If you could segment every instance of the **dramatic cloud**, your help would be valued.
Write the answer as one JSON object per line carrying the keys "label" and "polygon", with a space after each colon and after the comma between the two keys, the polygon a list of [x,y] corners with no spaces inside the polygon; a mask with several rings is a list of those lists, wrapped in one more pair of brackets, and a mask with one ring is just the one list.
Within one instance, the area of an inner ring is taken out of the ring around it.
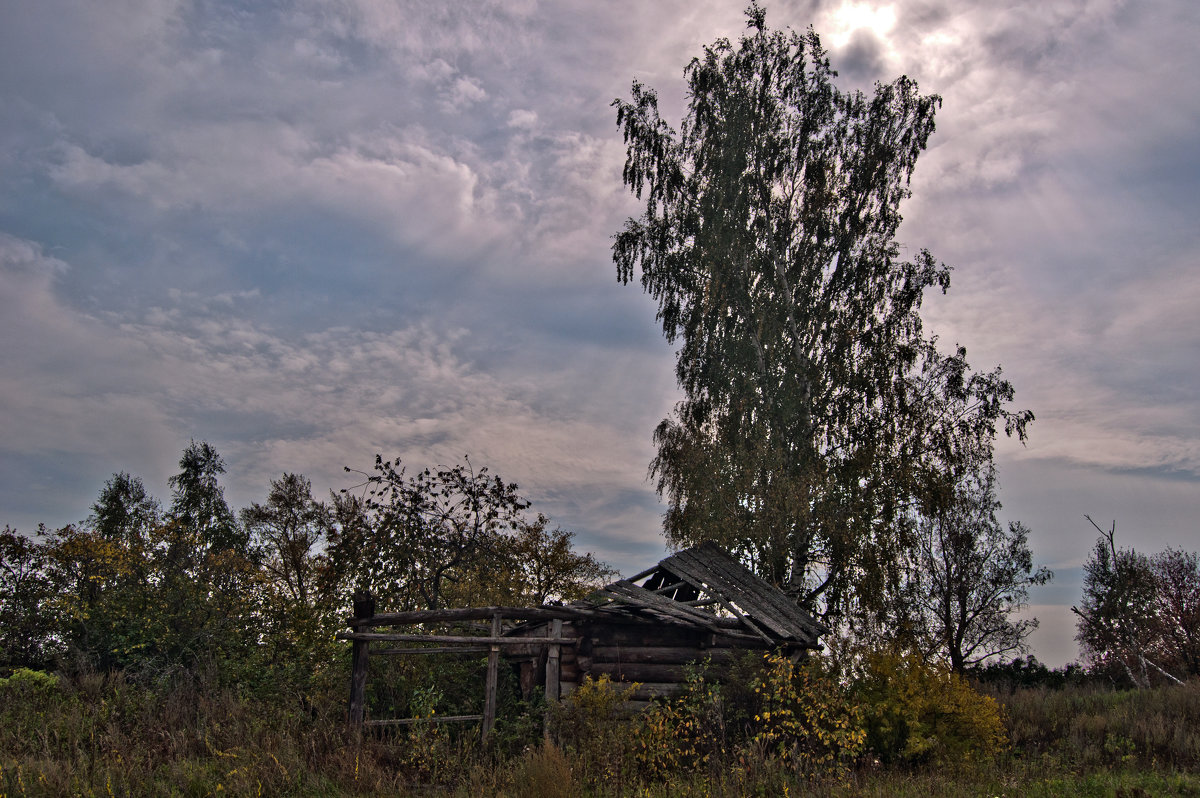
{"label": "dramatic cloud", "polygon": [[[210,440],[229,461],[228,495],[238,505],[261,499],[271,478],[286,470],[307,473],[322,490],[351,484],[341,466],[369,467],[376,452],[421,465],[469,456],[509,479],[591,549],[628,571],[660,554],[659,506],[645,477],[652,429],[676,401],[671,355],[638,288],[616,285],[609,238],[638,206],[620,184],[624,152],[609,103],[637,79],[658,90],[664,116],[678,120],[686,104],[681,69],[706,43],[741,33],[744,3],[421,2],[111,2],[101,5],[42,0],[0,10],[0,521],[24,528],[79,520],[113,470],[139,472],[160,496],[188,438]],[[1037,637],[1039,654],[1056,663],[1074,655],[1066,607],[1078,596],[1078,567],[1094,536],[1082,513],[1118,520],[1118,534],[1131,546],[1200,548],[1193,523],[1200,486],[1200,292],[1196,130],[1200,107],[1200,6],[1178,0],[1149,4],[1094,0],[985,4],[801,0],[768,4],[768,23],[820,32],[845,85],[866,89],[904,73],[944,99],[933,140],[917,171],[901,237],[911,252],[924,246],[956,269],[949,297],[929,297],[924,316],[945,344],[964,343],[976,368],[1001,363],[1037,420],[1028,446],[1001,445],[1004,514],[1029,524],[1036,555],[1060,571],[1057,584],[1034,597],[1051,622]]]}

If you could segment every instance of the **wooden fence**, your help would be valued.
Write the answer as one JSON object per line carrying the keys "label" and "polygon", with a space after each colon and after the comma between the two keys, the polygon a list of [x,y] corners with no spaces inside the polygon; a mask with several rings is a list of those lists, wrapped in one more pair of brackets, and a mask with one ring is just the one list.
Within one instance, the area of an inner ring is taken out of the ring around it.
{"label": "wooden fence", "polygon": [[[572,610],[552,608],[491,607],[416,611],[376,614],[376,600],[371,594],[355,594],[352,615],[348,622],[351,631],[338,634],[337,638],[352,641],[352,671],[349,707],[349,726],[352,733],[360,735],[364,728],[391,725],[407,725],[418,722],[481,722],[481,735],[485,742],[495,725],[499,659],[502,646],[547,646],[546,673],[546,697],[548,705],[559,699],[559,666],[562,646],[576,646],[578,638],[562,637],[562,621],[578,617]],[[483,714],[421,718],[370,719],[366,717],[365,697],[369,657],[484,652],[488,653]],[[365,631],[373,628],[490,620],[490,633],[486,636],[450,635]],[[549,637],[503,637],[503,621],[550,621]],[[373,643],[391,643],[408,644],[384,648],[371,648]]]}

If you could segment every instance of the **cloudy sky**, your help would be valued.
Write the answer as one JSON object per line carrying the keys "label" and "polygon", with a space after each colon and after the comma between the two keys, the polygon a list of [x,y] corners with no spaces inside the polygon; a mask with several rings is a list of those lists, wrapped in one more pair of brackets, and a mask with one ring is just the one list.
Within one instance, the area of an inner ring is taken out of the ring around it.
{"label": "cloudy sky", "polygon": [[[682,67],[708,42],[741,34],[745,0],[469,0],[283,0],[271,3],[212,0],[42,0],[0,3],[0,521],[24,530],[80,520],[112,471],[137,473],[160,498],[188,439],[211,441],[228,462],[227,496],[235,507],[264,498],[269,480],[286,470],[307,474],[322,493],[348,485],[342,465],[369,468],[377,452],[421,465],[454,462],[464,454],[508,479],[587,548],[628,573],[661,556],[660,507],[646,478],[653,428],[677,399],[671,353],[639,288],[616,284],[610,237],[638,207],[619,179],[624,153],[610,104],[635,78],[659,90],[665,117],[678,121],[683,109]],[[1032,598],[1043,625],[1033,640],[1037,655],[1054,665],[1076,656],[1068,605],[1079,600],[1079,567],[1095,537],[1086,512],[1138,549],[1200,548],[1200,50],[1200,6],[1190,0],[1024,0],[993,2],[769,2],[768,24],[817,29],[848,88],[907,74],[945,99],[930,147],[918,167],[900,238],[912,250],[925,246],[955,269],[950,295],[926,302],[926,322],[946,344],[963,343],[977,369],[1001,364],[1036,417],[1028,446],[1000,444],[1003,513],[1032,527],[1035,555],[1059,576]]]}

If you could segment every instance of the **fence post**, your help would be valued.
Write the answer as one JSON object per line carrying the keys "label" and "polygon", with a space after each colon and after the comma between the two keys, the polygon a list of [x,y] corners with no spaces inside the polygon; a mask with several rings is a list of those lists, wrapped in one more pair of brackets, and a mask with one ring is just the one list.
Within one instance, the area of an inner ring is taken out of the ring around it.
{"label": "fence post", "polygon": [[[557,643],[549,643],[547,649],[547,657],[545,669],[545,690],[546,708],[543,720],[543,734],[548,741],[551,737],[551,720],[554,707],[560,699],[561,645]],[[554,639],[561,638],[562,634],[563,623],[562,619],[556,619],[551,622],[550,629],[550,637]]]}
{"label": "fence post", "polygon": [[[355,639],[352,643],[352,673],[349,706],[349,729],[354,734],[361,734],[364,723],[365,689],[368,665],[369,641]],[[355,620],[370,618],[375,615],[376,600],[370,592],[354,593],[352,615]],[[362,631],[365,627],[352,625],[351,629],[355,632]]]}
{"label": "fence post", "polygon": [[[548,706],[560,699],[560,678],[561,644],[551,642],[548,646],[546,668],[545,696]],[[556,619],[551,622],[551,638],[557,639],[562,637],[563,620]]]}
{"label": "fence post", "polygon": [[[498,673],[498,664],[500,648],[499,644],[493,641],[490,646],[488,655],[485,694],[485,700],[482,724],[482,739],[486,741],[495,724],[497,697]],[[498,638],[502,632],[500,612],[495,612],[492,619],[491,632],[492,638]]]}

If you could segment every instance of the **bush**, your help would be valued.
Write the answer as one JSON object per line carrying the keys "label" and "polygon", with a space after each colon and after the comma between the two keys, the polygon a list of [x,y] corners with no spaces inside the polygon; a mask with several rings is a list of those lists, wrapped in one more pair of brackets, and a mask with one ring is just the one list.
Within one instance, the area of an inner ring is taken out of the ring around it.
{"label": "bush", "polygon": [[760,700],[751,742],[791,761],[798,772],[809,775],[843,770],[860,753],[865,737],[862,722],[863,714],[846,688],[825,669],[823,661],[813,658],[800,665],[778,654],[768,654],[765,659],[765,668],[754,684],[754,689]]}
{"label": "bush", "polygon": [[540,746],[527,750],[514,767],[511,779],[513,788],[520,794],[532,795],[541,798],[571,798],[578,795],[569,762],[560,749],[553,742],[547,741]]}
{"label": "bush", "polygon": [[605,674],[598,679],[588,677],[563,701],[551,709],[551,730],[565,753],[576,763],[576,772],[586,786],[593,787],[599,784],[620,785],[629,777],[635,742],[631,729],[631,714],[626,705],[636,688],[637,684],[616,684]]}
{"label": "bush", "polygon": [[927,664],[914,654],[891,652],[868,652],[861,657],[853,688],[864,712],[866,747],[884,763],[901,762],[911,764],[945,761],[973,756],[990,756],[1003,750],[1007,744],[1001,707],[995,699],[978,693],[960,676],[943,667]]}
{"label": "bush", "polygon": [[1032,655],[1022,658],[1014,658],[1009,662],[993,662],[973,669],[967,674],[972,680],[992,692],[1003,692],[1011,695],[1019,688],[1038,688],[1063,689],[1068,686],[1080,686],[1097,681],[1098,677],[1077,663],[1069,663],[1061,668],[1049,669]]}
{"label": "bush", "polygon": [[636,727],[634,747],[634,758],[643,774],[652,776],[673,772],[688,772],[709,767],[719,759],[727,744],[726,727],[721,685],[706,677],[702,665],[689,670],[684,694],[674,699],[655,701],[641,717]]}

